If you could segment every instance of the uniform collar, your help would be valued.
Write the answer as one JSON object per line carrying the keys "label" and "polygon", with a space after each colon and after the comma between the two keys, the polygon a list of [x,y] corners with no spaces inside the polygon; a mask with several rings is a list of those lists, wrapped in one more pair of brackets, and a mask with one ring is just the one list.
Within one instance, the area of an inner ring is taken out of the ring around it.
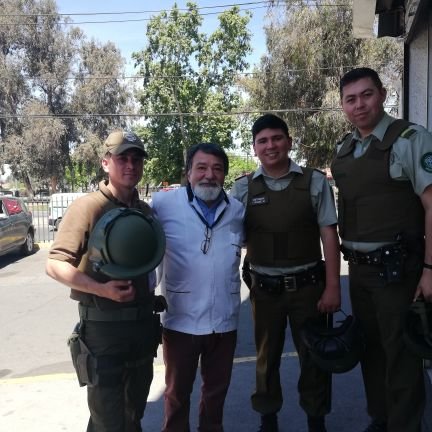
{"label": "uniform collar", "polygon": [[[123,207],[129,207],[129,206],[116,198],[112,193],[108,187],[108,180],[104,180],[99,183],[99,189],[102,194],[107,198],[118,206]],[[137,205],[139,201],[139,197],[138,190],[134,189],[131,203],[133,207],[137,207]]]}
{"label": "uniform collar", "polygon": [[[282,178],[287,177],[294,173],[299,174],[303,174],[303,172],[302,168],[291,159],[290,158],[290,163],[289,167],[288,172],[278,178]],[[265,171],[262,165],[260,165],[254,173],[252,177],[252,179],[254,179],[260,176],[271,178],[273,178],[265,173]]]}
{"label": "uniform collar", "polygon": [[373,136],[379,140],[382,141],[387,130],[389,126],[395,119],[389,115],[385,112],[384,112],[383,116],[373,130],[370,135],[367,136],[362,138],[359,133],[357,128],[354,130],[353,135],[353,139],[357,140],[358,141],[363,141],[372,136]]}

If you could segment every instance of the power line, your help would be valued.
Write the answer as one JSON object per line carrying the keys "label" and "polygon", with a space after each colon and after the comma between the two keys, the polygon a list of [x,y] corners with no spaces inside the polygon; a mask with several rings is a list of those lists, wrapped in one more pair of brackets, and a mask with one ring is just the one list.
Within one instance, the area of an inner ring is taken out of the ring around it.
{"label": "power line", "polygon": [[[163,9],[165,10],[153,11],[129,12],[120,12],[90,13],[58,14],[13,14],[9,15],[5,14],[0,14],[0,17],[23,17],[27,18],[38,17],[61,16],[81,16],[88,15],[92,16],[99,15],[114,15],[133,14],[154,13],[169,12],[170,10]],[[154,17],[148,18],[139,18],[120,20],[87,21],[64,21],[58,23],[61,25],[72,25],[95,24],[125,23],[130,22],[142,22],[151,21]],[[217,8],[268,3],[268,1],[260,1],[256,2],[251,2],[228,5],[212,6],[197,8],[197,10],[213,8]],[[319,3],[316,1],[306,3],[307,6],[334,7],[340,7],[349,8],[348,4],[329,4]],[[14,26],[23,25],[36,26],[40,24],[36,22],[14,22],[10,23],[0,23],[0,26]],[[258,6],[239,9],[239,12],[259,9],[268,8],[270,4],[266,4],[263,6]],[[198,14],[200,17],[220,14],[223,11],[218,11]],[[282,4],[276,4],[271,7],[280,7],[285,6]],[[189,9],[184,9],[180,8],[179,11],[189,11]]]}
{"label": "power line", "polygon": [[[158,113],[93,113],[89,114],[77,113],[53,115],[54,114],[16,114],[10,115],[0,114],[0,119],[16,119],[21,118],[44,119],[50,119],[57,118],[62,119],[85,118],[90,119],[100,117],[127,117],[131,118],[160,117],[177,117],[181,116],[190,117],[217,117],[221,116],[225,117],[230,116],[236,116],[254,114],[258,114],[263,112],[286,113],[324,112],[339,112],[343,109],[339,107],[311,107],[307,108],[297,108],[248,110],[225,112],[180,112]],[[397,108],[399,105],[386,105],[385,108]]]}
{"label": "power line", "polygon": [[[160,9],[158,10],[130,11],[95,12],[84,12],[62,13],[50,13],[46,14],[42,13],[34,14],[0,14],[0,17],[39,17],[62,16],[68,17],[71,16],[95,16],[130,15],[153,14],[157,14],[171,11],[171,9]],[[252,5],[265,4],[270,7],[270,0],[262,0],[258,1],[226,4],[206,6],[200,6],[196,7],[196,10],[200,10],[217,9],[235,7]],[[328,4],[322,3],[317,0],[305,0],[306,5],[319,6],[348,6],[345,4]],[[187,12],[191,9],[185,8],[177,8],[178,11],[183,12]],[[284,6],[286,4],[273,4],[272,7]],[[327,0],[320,0],[323,1]]]}
{"label": "power line", "polygon": [[[124,80],[128,79],[137,80],[146,78],[146,76],[137,74],[138,75],[122,75],[118,76],[112,75],[94,75],[72,76],[66,77],[61,79],[66,81],[75,80]],[[350,65],[342,66],[344,65],[322,67],[306,68],[300,68],[284,69],[283,73],[304,72],[311,72],[335,70],[339,69],[343,70],[348,69],[352,69],[366,65],[363,63],[360,65]],[[152,80],[161,79],[184,79],[197,78],[193,75],[152,75],[148,77]],[[260,75],[266,75],[267,71],[257,70],[256,71],[238,72],[234,75],[237,77]],[[42,79],[46,80],[48,79],[40,76],[23,76],[24,79],[29,80],[35,80]],[[372,66],[376,67],[386,65],[386,63],[374,63]],[[52,77],[51,80],[54,80],[58,77]],[[203,74],[197,74],[197,76],[203,76]],[[280,71],[276,73],[280,76]]]}
{"label": "power line", "polygon": [[288,109],[256,110],[249,110],[230,112],[180,112],[158,113],[107,113],[77,114],[62,114],[58,115],[48,114],[16,114],[10,115],[0,114],[0,119],[34,118],[32,119],[46,119],[59,118],[63,119],[80,118],[114,117],[129,117],[133,118],[156,117],[176,117],[178,116],[193,117],[238,116],[239,115],[253,114],[260,113],[264,111],[284,113],[282,112],[300,112],[323,111],[340,111],[340,108],[329,108],[325,109],[321,108],[292,108]]}
{"label": "power line", "polygon": [[[136,15],[143,14],[158,13],[171,11],[171,9],[161,9],[159,10],[129,11],[101,12],[87,12],[65,13],[37,14],[0,14],[0,17],[34,17],[65,16],[87,16],[110,15],[124,15],[131,14]],[[253,5],[257,4],[270,3],[269,0],[263,1],[257,1],[241,3],[228,4],[208,6],[198,6],[195,10],[200,10],[220,8],[225,8],[239,6]],[[177,8],[178,11],[190,11],[190,9],[186,8]]]}
{"label": "power line", "polygon": [[[94,24],[103,24],[116,23],[139,22],[143,22],[150,21],[154,19],[154,17],[147,18],[139,18],[119,20],[80,21],[62,21],[57,24],[64,25],[71,25]],[[41,24],[37,22],[9,22],[7,23],[0,23],[0,26],[21,26],[19,25],[37,26]],[[244,8],[239,8],[240,12],[258,9],[266,8],[269,6],[265,5],[266,6],[260,6]],[[206,16],[222,14],[222,10],[217,12],[202,13],[198,15],[202,17]],[[32,18],[32,15],[19,15],[19,17]],[[179,18],[181,19],[184,17],[180,16]],[[36,17],[41,15],[35,15]],[[0,17],[3,16],[5,15],[0,15]]]}
{"label": "power line", "polygon": [[[71,25],[94,24],[101,24],[116,23],[139,22],[144,22],[154,20],[154,16],[149,18],[126,19],[124,20],[115,20],[93,21],[87,21],[73,22],[75,21],[67,22],[62,22],[59,24],[66,25]],[[240,8],[239,10],[240,12],[253,10],[266,8],[269,6],[255,6],[257,7]],[[221,11],[214,12],[202,13],[198,15],[202,17],[204,16],[217,15],[221,13]],[[179,19],[183,19],[183,16],[180,16]]]}

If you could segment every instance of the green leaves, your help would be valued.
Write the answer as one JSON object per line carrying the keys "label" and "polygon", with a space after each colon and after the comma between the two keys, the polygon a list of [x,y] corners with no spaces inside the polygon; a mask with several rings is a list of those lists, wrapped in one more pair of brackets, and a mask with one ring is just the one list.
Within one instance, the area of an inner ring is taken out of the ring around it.
{"label": "green leaves", "polygon": [[241,16],[239,9],[235,7],[219,15],[219,26],[211,35],[201,31],[202,19],[195,4],[189,2],[187,12],[181,12],[175,5],[170,12],[163,12],[150,21],[147,28],[148,44],[142,51],[133,55],[144,81],[144,85],[138,95],[142,114],[152,114],[147,119],[146,126],[150,132],[148,149],[152,160],[146,165],[146,175],[150,175],[156,184],[162,181],[177,183],[184,174],[182,170],[187,148],[196,143],[204,141],[213,141],[227,148],[233,147],[233,135],[238,125],[238,120],[228,115],[204,115],[204,113],[229,113],[240,106],[240,94],[234,87],[236,75],[248,66],[245,59],[250,50],[250,35],[246,27],[250,18],[248,14]]}
{"label": "green leaves", "polygon": [[26,186],[31,190],[31,183],[51,183],[53,189],[64,184],[65,172],[68,165],[70,175],[66,180],[74,178],[73,169],[88,173],[87,182],[96,181],[100,166],[98,149],[112,127],[125,125],[124,117],[117,115],[131,110],[131,92],[122,81],[124,66],[120,51],[111,43],[101,44],[95,41],[87,41],[80,29],[62,26],[62,22],[69,19],[59,15],[55,0],[0,0],[3,13],[14,17],[0,16],[0,109],[0,131],[3,142],[14,143],[13,147],[4,145],[4,152],[0,151],[0,164],[7,163],[11,164],[15,178],[26,182]]}
{"label": "green leaves", "polygon": [[311,5],[297,0],[287,0],[284,14],[271,21],[266,30],[268,52],[263,58],[255,76],[242,81],[243,86],[251,95],[251,105],[264,111],[279,110],[286,111],[281,114],[287,122],[295,143],[295,154],[297,159],[313,166],[325,168],[333,158],[335,144],[345,133],[349,127],[340,108],[338,90],[339,78],[347,71],[356,66],[368,66],[377,70],[390,85],[400,77],[402,61],[402,45],[393,39],[364,41],[352,38],[352,2],[348,0],[326,0],[324,4]]}

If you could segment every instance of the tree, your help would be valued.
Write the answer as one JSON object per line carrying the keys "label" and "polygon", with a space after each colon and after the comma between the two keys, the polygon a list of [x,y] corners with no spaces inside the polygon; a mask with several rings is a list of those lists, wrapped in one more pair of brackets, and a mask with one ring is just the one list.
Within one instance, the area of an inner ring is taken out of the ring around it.
{"label": "tree", "polygon": [[147,164],[147,173],[157,184],[161,181],[179,182],[182,172],[188,147],[201,141],[213,141],[227,148],[232,147],[238,125],[238,120],[229,115],[214,115],[202,116],[203,112],[222,113],[228,114],[240,106],[240,92],[235,89],[236,75],[248,67],[245,58],[250,51],[250,35],[247,29],[250,15],[241,16],[238,7],[234,7],[219,15],[219,26],[210,36],[199,31],[203,21],[194,3],[188,3],[186,12],[181,12],[175,4],[170,12],[165,11],[150,20],[147,29],[148,45],[140,52],[133,55],[144,81],[144,87],[138,95],[142,113],[158,113],[146,119],[146,126],[150,132],[148,148],[152,160]]}
{"label": "tree", "polygon": [[[0,0],[2,11],[0,18],[0,119],[0,164],[11,163],[14,177],[25,183],[31,195],[32,191],[31,179],[49,183],[54,192],[63,183],[65,176],[72,181],[86,173],[94,182],[99,178],[100,144],[112,127],[125,125],[124,118],[118,115],[129,108],[131,93],[122,82],[124,63],[119,51],[111,42],[103,45],[93,40],[88,42],[81,31],[73,27],[63,27],[70,20],[58,14],[55,0]],[[33,163],[27,158],[34,146],[40,146],[37,161]],[[41,136],[54,141],[46,144],[41,140]],[[28,140],[31,136],[29,129],[34,127],[34,139]],[[45,136],[37,129],[43,126],[46,130]],[[13,149],[7,148],[10,143],[15,144]],[[48,147],[52,153],[46,152]]]}
{"label": "tree", "polygon": [[[3,143],[12,142],[24,148],[14,148],[15,155],[8,151],[3,151],[2,160],[11,163],[15,177],[24,181],[30,194],[32,189],[29,180],[32,173],[28,172],[28,167],[36,168],[39,164],[28,164],[26,158],[20,159],[15,156],[19,153],[26,155],[28,143],[24,136],[32,124],[41,127],[41,122],[33,122],[26,117],[43,112],[43,117],[68,114],[68,96],[71,90],[68,79],[76,52],[76,44],[82,33],[74,28],[64,31],[61,23],[63,19],[58,15],[55,0],[31,0],[14,2],[10,0],[3,2],[6,9],[14,13],[5,24],[0,37],[3,43],[3,64],[16,84],[23,84],[12,89],[6,106],[14,112],[9,121],[3,117],[2,130]],[[58,128],[58,122],[63,123],[61,135],[47,133],[46,136],[57,138],[48,145],[56,147],[56,163],[51,163],[51,155],[44,152],[44,145],[40,149],[39,155],[46,158],[45,163],[44,180],[49,180],[52,188],[56,189],[58,181],[63,175],[65,165],[69,157],[69,142],[73,136],[73,122],[58,119],[45,126],[49,131],[54,124]],[[33,177],[40,178],[42,173],[37,171]],[[34,136],[40,136],[40,130],[34,130]],[[40,142],[36,138],[31,145]]]}
{"label": "tree", "polygon": [[263,58],[254,77],[243,80],[244,87],[251,95],[250,105],[263,111],[279,110],[289,126],[290,132],[295,138],[297,158],[313,166],[326,167],[334,154],[335,144],[344,134],[349,127],[339,107],[339,77],[348,70],[357,65],[373,67],[386,78],[390,78],[389,83],[394,82],[396,76],[400,77],[402,65],[402,45],[393,39],[355,40],[352,35],[352,0],[327,0],[322,5],[305,1],[288,0],[282,18],[274,16],[266,28],[267,48],[268,52]]}
{"label": "tree", "polygon": [[249,155],[245,156],[247,157],[232,154],[228,154],[229,162],[229,171],[225,178],[224,186],[226,190],[229,190],[232,186],[235,180],[239,177],[247,174],[257,169],[258,165],[254,159]]}
{"label": "tree", "polygon": [[86,113],[93,114],[88,116],[79,116],[75,123],[78,133],[76,144],[73,149],[72,159],[73,163],[69,168],[71,175],[74,169],[78,169],[77,174],[87,173],[90,178],[90,182],[94,183],[101,178],[102,174],[100,168],[100,150],[103,142],[111,130],[117,127],[126,127],[126,120],[120,114],[132,110],[131,103],[132,92],[121,79],[124,69],[124,61],[118,48],[112,43],[101,44],[93,39],[89,41],[84,40],[79,50],[79,59],[78,70],[76,75],[74,92],[72,96],[71,108],[73,112],[82,114]]}
{"label": "tree", "polygon": [[[25,6],[23,1],[1,0],[0,5],[2,12],[0,16],[0,111],[3,115],[0,119],[0,136],[3,141],[7,134],[7,130],[12,131],[18,129],[12,117],[17,111],[21,100],[29,95],[29,88],[22,74],[22,60],[18,58],[15,54],[23,48],[24,44],[24,32],[25,26],[18,25],[17,20],[12,20],[10,16],[16,16],[24,12]],[[2,150],[4,145],[0,146],[0,165],[4,157]]]}
{"label": "tree", "polygon": [[55,183],[50,185],[52,190],[56,189],[59,175],[62,170],[58,163],[62,155],[61,143],[66,133],[66,126],[60,119],[53,119],[47,122],[44,116],[48,115],[49,111],[46,105],[37,101],[32,101],[27,103],[23,110],[22,131],[18,134],[12,134],[6,139],[5,146],[6,158],[10,164],[15,177],[20,178],[24,183],[29,194],[33,195],[32,179],[41,181],[45,181],[47,177],[47,173],[50,173],[51,181]]}

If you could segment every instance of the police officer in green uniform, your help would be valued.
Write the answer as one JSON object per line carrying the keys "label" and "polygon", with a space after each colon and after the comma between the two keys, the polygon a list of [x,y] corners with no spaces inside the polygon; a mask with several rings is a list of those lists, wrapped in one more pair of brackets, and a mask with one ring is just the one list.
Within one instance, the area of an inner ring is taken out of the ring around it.
{"label": "police officer in green uniform", "polygon": [[[99,184],[99,190],[75,200],[68,208],[49,254],[46,269],[48,275],[71,288],[71,298],[79,302],[80,325],[78,342],[74,339],[80,353],[73,357],[80,384],[87,385],[90,415],[87,432],[138,432],[142,430],[140,425],[153,376],[153,360],[158,343],[159,333],[158,315],[154,315],[155,296],[151,270],[144,261],[134,276],[127,267],[118,269],[118,274],[107,275],[93,262],[89,247],[93,234],[100,229],[97,224],[116,209],[137,209],[134,215],[152,221],[152,210],[146,203],[140,200],[135,187],[142,177],[144,159],[147,155],[142,142],[135,134],[117,130],[110,134],[104,144],[102,166],[109,179]],[[129,256],[134,260],[140,252],[137,247]],[[163,250],[158,250],[159,262],[163,255]],[[115,244],[111,249],[119,255]],[[135,233],[127,233],[130,239]],[[145,249],[146,245],[142,244],[140,249]],[[130,230],[136,229],[133,223]]]}
{"label": "police officer in green uniform", "polygon": [[432,302],[432,135],[422,127],[395,119],[384,112],[383,105],[386,99],[386,92],[377,73],[370,68],[356,68],[345,74],[340,80],[340,92],[343,111],[355,128],[338,146],[338,153],[332,164],[332,172],[338,188],[339,227],[344,257],[349,263],[350,293],[353,311],[363,328],[366,338],[366,352],[361,361],[368,411],[372,421],[365,431],[420,432],[424,403],[424,382],[421,359],[410,353],[403,341],[403,320],[411,301],[420,296]]}
{"label": "police officer in green uniform", "polygon": [[[252,128],[254,150],[262,165],[257,171],[237,180],[234,184],[231,194],[246,205],[246,217],[245,221],[247,248],[246,262],[250,264],[250,270],[245,270],[245,278],[250,277],[250,295],[254,320],[257,355],[256,376],[256,389],[251,399],[253,408],[261,414],[261,432],[278,432],[277,412],[282,408],[282,395],[279,371],[285,336],[286,325],[289,320],[294,343],[299,355],[301,371],[298,386],[301,406],[307,414],[309,432],[325,432],[324,417],[329,411],[329,376],[313,363],[299,335],[299,329],[308,318],[324,320],[327,314],[336,311],[340,305],[339,269],[340,265],[338,240],[336,228],[337,219],[332,191],[323,173],[313,169],[300,167],[287,156],[292,144],[286,123],[280,118],[271,114],[266,114],[256,120]],[[326,265],[321,260],[320,240],[322,241]]]}

